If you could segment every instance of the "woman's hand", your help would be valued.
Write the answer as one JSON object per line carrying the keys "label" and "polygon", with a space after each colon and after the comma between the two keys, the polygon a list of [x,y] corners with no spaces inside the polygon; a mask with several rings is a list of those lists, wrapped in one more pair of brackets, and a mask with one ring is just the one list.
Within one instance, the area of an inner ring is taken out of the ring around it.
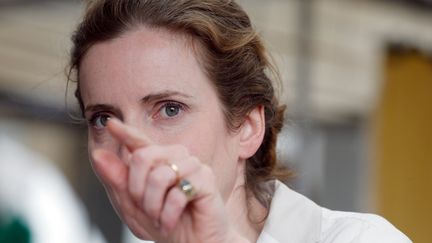
{"label": "woman's hand", "polygon": [[[137,237],[146,240],[152,240],[160,242],[195,243],[248,242],[234,230],[227,219],[223,202],[216,184],[215,176],[210,167],[189,154],[185,147],[178,145],[163,146],[153,144],[148,138],[117,120],[112,119],[108,123],[108,129],[112,136],[122,144],[127,147],[131,155],[129,161],[121,161],[117,155],[107,150],[98,149],[92,153],[95,170],[105,187],[113,205],[122,219]],[[178,187],[178,183],[182,178],[192,185],[196,194],[191,199]]]}

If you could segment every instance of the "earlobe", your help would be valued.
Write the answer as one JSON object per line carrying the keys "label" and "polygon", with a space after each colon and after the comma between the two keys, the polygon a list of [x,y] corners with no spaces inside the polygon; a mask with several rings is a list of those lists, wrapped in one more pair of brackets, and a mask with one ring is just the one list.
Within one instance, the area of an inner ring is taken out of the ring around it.
{"label": "earlobe", "polygon": [[251,111],[246,117],[245,121],[242,125],[240,133],[240,151],[239,155],[240,159],[247,159],[253,156],[259,148],[263,140],[265,132],[265,123],[264,106],[258,106]]}

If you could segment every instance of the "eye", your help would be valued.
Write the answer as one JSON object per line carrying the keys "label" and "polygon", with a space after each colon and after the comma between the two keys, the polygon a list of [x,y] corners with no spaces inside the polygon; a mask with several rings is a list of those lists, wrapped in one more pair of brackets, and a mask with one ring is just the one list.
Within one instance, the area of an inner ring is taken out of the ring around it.
{"label": "eye", "polygon": [[102,128],[106,127],[108,120],[112,118],[107,114],[103,114],[97,113],[90,119],[90,125],[97,129],[104,129]]}
{"label": "eye", "polygon": [[161,107],[158,113],[159,116],[163,118],[173,118],[179,115],[184,109],[183,105],[180,104],[175,102],[167,102]]}

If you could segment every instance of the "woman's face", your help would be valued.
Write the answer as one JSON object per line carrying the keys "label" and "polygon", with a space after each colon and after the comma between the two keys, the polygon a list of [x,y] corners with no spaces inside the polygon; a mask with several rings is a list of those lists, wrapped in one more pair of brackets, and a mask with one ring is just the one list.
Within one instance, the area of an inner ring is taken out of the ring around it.
{"label": "woman's face", "polygon": [[220,103],[216,93],[215,89],[198,64],[191,42],[183,36],[162,30],[150,29],[143,27],[134,31],[130,31],[115,39],[96,44],[89,49],[81,63],[79,77],[81,94],[85,109],[85,116],[89,123],[89,132],[88,141],[90,153],[95,149],[102,148],[114,152],[127,164],[129,153],[127,149],[113,138],[105,129],[106,120],[110,117],[115,117],[121,120],[126,124],[137,128],[155,143],[160,145],[179,144],[185,146],[190,153],[211,166],[217,178],[219,187],[225,200],[233,189],[237,177],[243,172],[239,162],[239,134],[228,131]]}

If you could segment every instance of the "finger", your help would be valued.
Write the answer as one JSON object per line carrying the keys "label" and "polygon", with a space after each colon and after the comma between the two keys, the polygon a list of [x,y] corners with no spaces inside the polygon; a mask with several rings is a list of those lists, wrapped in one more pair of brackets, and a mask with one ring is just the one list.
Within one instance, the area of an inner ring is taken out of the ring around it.
{"label": "finger", "polygon": [[[199,169],[200,163],[198,159],[191,156],[189,156],[183,159],[169,160],[162,164],[160,164],[150,171],[148,177],[146,184],[144,193],[143,208],[146,214],[150,216],[153,220],[158,221],[160,220],[160,216],[168,191],[175,186],[179,179],[191,174]],[[178,168],[175,170],[170,166],[173,165]]]}
{"label": "finger", "polygon": [[188,202],[184,195],[177,187],[173,187],[168,193],[160,216],[160,223],[162,231],[167,234],[171,233],[177,224]]}
{"label": "finger", "polygon": [[150,216],[155,222],[159,221],[160,214],[164,201],[167,191],[176,183],[177,179],[177,174],[167,165],[162,165],[157,167],[152,170],[148,177],[147,184],[144,195],[143,208],[146,214]]}
{"label": "finger", "polygon": [[129,167],[129,191],[134,200],[142,205],[143,205],[144,190],[146,186],[148,173],[156,166],[161,164],[165,164],[171,160],[182,160],[188,156],[187,150],[183,147],[172,145],[174,146],[164,146],[153,145],[138,149],[133,152]]}
{"label": "finger", "polygon": [[205,182],[209,180],[207,179],[214,177],[210,167],[203,165],[196,157],[190,157],[188,162],[191,169],[185,173],[182,173],[181,177],[190,182],[194,189],[193,189],[196,193],[195,197],[189,201],[189,199],[183,191],[177,186],[171,187],[167,192],[160,215],[159,222],[160,222],[161,232],[165,235],[169,235],[176,227],[189,204],[193,204],[193,210],[195,210],[195,216],[199,216],[201,220],[211,222],[223,215],[223,211],[216,211],[209,213],[209,206],[215,203],[219,204],[219,208],[223,210],[223,202],[220,197],[215,196],[218,190],[214,184]]}
{"label": "finger", "polygon": [[92,153],[93,163],[97,174],[104,185],[111,201],[118,214],[128,225],[134,233],[135,235],[144,240],[150,240],[156,231],[153,227],[153,222],[149,220],[148,216],[144,215],[140,208],[136,206],[127,189],[128,173],[128,168],[114,153],[101,149],[97,149]]}
{"label": "finger", "polygon": [[149,163],[145,160],[150,159],[148,155],[146,157],[146,153],[141,149],[133,153],[129,166],[130,169],[128,182],[129,186],[129,190],[130,194],[134,201],[138,203],[142,201],[143,194],[145,186],[147,175],[153,165],[152,164],[151,159]]}
{"label": "finger", "polygon": [[123,190],[127,189],[128,173],[128,168],[117,156],[117,155],[109,151],[102,149],[96,149],[92,154],[92,159],[95,171],[101,181],[105,186],[112,187],[116,190]]}
{"label": "finger", "polygon": [[108,130],[113,136],[127,147],[130,152],[134,151],[136,149],[147,146],[154,143],[146,136],[142,132],[138,131],[134,128],[126,125],[117,119],[113,118],[109,120],[107,126]]}
{"label": "finger", "polygon": [[191,195],[186,191],[182,191],[179,186],[178,189],[182,192],[183,196],[188,202],[192,204],[196,214],[199,215],[208,215],[208,206],[217,203],[221,205],[221,208],[223,208],[223,202],[220,197],[219,190],[215,182],[216,180],[215,176],[211,168],[207,165],[201,163],[192,171],[191,171],[186,175],[182,178],[192,186],[193,196],[192,198],[187,198]]}
{"label": "finger", "polygon": [[107,190],[111,201],[118,215],[122,220],[123,222],[127,224],[130,229],[134,234],[134,235],[143,240],[152,240],[159,230],[159,228],[155,228],[152,221],[150,219],[133,201],[132,198],[130,198],[128,193],[123,191],[119,192],[111,190],[111,191]]}

